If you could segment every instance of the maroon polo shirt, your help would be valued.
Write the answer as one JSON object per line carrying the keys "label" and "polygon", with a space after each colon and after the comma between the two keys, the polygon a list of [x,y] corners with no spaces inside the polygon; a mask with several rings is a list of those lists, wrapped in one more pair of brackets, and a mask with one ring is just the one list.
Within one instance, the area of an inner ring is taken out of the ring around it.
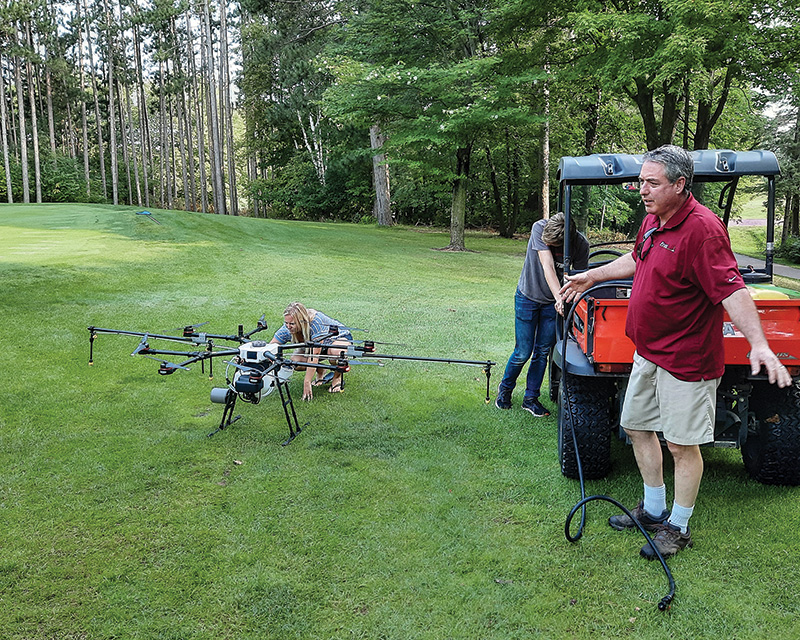
{"label": "maroon polo shirt", "polygon": [[[726,228],[716,215],[690,195],[684,204],[661,229],[657,216],[648,213],[640,227],[633,255],[637,262],[626,322],[626,333],[631,339],[640,355],[682,380],[694,381],[718,378],[724,373],[723,322],[723,300],[745,285],[737,267]],[[640,259],[637,249],[643,241]],[[650,236],[644,240],[645,234],[655,228]]]}

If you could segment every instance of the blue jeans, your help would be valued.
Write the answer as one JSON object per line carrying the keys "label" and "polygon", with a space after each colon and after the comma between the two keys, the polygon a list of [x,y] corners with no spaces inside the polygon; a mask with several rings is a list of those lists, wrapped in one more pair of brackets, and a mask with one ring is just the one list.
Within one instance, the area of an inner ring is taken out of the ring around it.
{"label": "blue jeans", "polygon": [[501,392],[511,393],[522,370],[530,358],[530,363],[527,375],[524,400],[538,399],[545,371],[547,367],[549,354],[556,338],[556,313],[554,303],[545,304],[533,302],[517,290],[515,296],[515,348],[508,362],[499,388]]}

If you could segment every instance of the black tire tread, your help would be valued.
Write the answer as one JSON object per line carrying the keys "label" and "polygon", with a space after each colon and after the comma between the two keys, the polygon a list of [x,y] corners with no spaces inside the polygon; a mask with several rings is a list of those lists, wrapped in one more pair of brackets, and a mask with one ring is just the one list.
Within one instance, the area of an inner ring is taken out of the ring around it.
{"label": "black tire tread", "polygon": [[609,379],[577,376],[566,373],[561,382],[558,435],[559,439],[559,455],[562,474],[567,477],[577,479],[579,475],[572,433],[574,428],[584,479],[597,479],[607,476],[611,468],[611,429],[612,407],[610,399],[612,394],[612,383]]}
{"label": "black tire tread", "polygon": [[760,383],[754,386],[751,403],[756,419],[756,431],[750,430],[741,450],[744,464],[747,471],[752,478],[764,484],[795,486],[800,485],[800,387],[796,381],[792,386],[782,389],[767,383]]}

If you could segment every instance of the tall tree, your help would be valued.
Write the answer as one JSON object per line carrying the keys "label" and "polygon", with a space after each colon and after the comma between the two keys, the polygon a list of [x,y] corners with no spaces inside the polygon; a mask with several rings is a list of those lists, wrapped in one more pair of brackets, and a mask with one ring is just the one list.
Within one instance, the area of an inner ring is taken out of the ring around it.
{"label": "tall tree", "polygon": [[236,171],[235,150],[233,128],[233,111],[230,97],[231,91],[229,37],[226,2],[222,0],[219,4],[220,24],[219,28],[220,38],[220,72],[221,110],[222,114],[221,125],[225,132],[225,145],[227,149],[228,190],[230,203],[229,212],[233,215],[238,215],[239,208],[236,184]]}
{"label": "tall tree", "polygon": [[[23,192],[23,203],[30,203],[30,195],[27,136],[22,75],[22,68],[23,64],[19,55],[15,55],[13,59],[17,102],[17,117],[19,128],[19,146],[21,157],[21,168]],[[14,34],[17,52],[19,49],[19,37],[18,28],[15,24]]]}
{"label": "tall tree", "polygon": [[[563,15],[561,26],[570,33],[577,67],[599,78],[603,86],[612,91],[622,91],[636,105],[643,123],[647,147],[652,148],[673,141],[680,121],[684,119],[690,132],[688,144],[696,149],[708,148],[714,126],[718,123],[733,89],[745,86],[750,75],[771,75],[776,68],[764,62],[774,57],[781,48],[779,34],[785,26],[769,19],[769,9],[756,0],[709,0],[701,3],[690,0],[658,0],[642,3],[589,0],[578,11]],[[694,123],[693,128],[688,126],[690,118]]]}
{"label": "tall tree", "polygon": [[[378,120],[389,135],[390,161],[400,162],[415,148],[430,174],[448,177],[451,188],[450,220],[451,236],[449,250],[463,250],[465,221],[473,161],[473,150],[481,139],[501,137],[507,126],[530,121],[533,115],[530,105],[520,101],[538,74],[528,69],[505,67],[489,24],[489,18],[496,6],[489,0],[471,0],[460,3],[444,0],[416,4],[405,0],[388,0],[373,4],[350,20],[344,43],[333,65],[338,80],[328,91],[329,111],[337,117],[370,123]],[[450,167],[444,167],[438,162],[441,157],[450,158]]]}
{"label": "tall tree", "polygon": [[42,203],[42,178],[40,156],[38,122],[35,94],[36,78],[33,71],[33,64],[31,60],[35,55],[35,51],[31,25],[31,21],[25,22],[25,33],[27,44],[27,50],[25,56],[25,64],[31,120],[31,138],[34,160],[34,179],[36,203]]}
{"label": "tall tree", "polygon": [[373,124],[370,128],[370,144],[374,153],[372,157],[373,165],[373,178],[375,193],[375,199],[373,209],[373,213],[380,226],[390,226],[395,223],[391,210],[391,200],[390,195],[389,172],[386,155],[383,151],[383,147],[386,140],[378,124]]}
{"label": "tall tree", "polygon": [[108,116],[109,142],[112,190],[112,201],[116,206],[119,202],[119,177],[116,120],[115,80],[114,51],[115,47],[112,26],[111,12],[107,0],[103,0],[103,12],[105,24],[106,44],[106,59],[108,106]]}
{"label": "tall tree", "polygon": [[209,119],[209,131],[212,157],[211,168],[214,204],[214,212],[220,214],[227,214],[224,181],[224,166],[219,123],[217,85],[215,74],[214,51],[211,24],[210,0],[203,0],[203,39],[202,49],[205,54],[205,65],[206,87],[208,99],[207,104]]}
{"label": "tall tree", "polygon": [[13,190],[11,177],[10,160],[8,140],[8,135],[5,80],[4,81],[5,69],[3,62],[3,56],[0,55],[0,137],[2,137],[2,146],[4,170],[7,198],[8,203],[13,203]]}
{"label": "tall tree", "polygon": [[88,120],[87,116],[85,72],[83,58],[83,31],[82,0],[76,0],[76,17],[74,22],[76,39],[77,61],[79,75],[80,89],[80,104],[83,158],[85,187],[87,196],[91,195],[91,183],[90,174]]}
{"label": "tall tree", "polygon": [[197,90],[199,85],[204,87],[205,83],[202,79],[202,70],[198,72],[195,57],[191,15],[187,9],[185,16],[185,20],[187,32],[187,48],[188,70],[190,78],[200,78],[201,82],[190,82],[190,104],[193,104],[194,122],[198,149],[199,186],[201,205],[201,211],[205,213],[208,209],[205,134],[204,135],[202,91]]}
{"label": "tall tree", "polygon": [[104,198],[107,197],[107,183],[103,129],[100,109],[99,86],[97,78],[97,71],[95,67],[93,40],[90,24],[91,23],[90,16],[87,10],[87,1],[83,0],[83,14],[89,66],[89,71],[93,93],[94,103],[95,125],[97,140],[100,171]]}

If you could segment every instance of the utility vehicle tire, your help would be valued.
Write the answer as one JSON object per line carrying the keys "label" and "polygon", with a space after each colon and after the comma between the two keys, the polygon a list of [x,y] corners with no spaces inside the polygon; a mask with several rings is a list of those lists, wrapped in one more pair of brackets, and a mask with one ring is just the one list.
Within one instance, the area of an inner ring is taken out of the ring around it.
{"label": "utility vehicle tire", "polygon": [[557,403],[559,399],[559,391],[561,375],[561,370],[555,362],[551,354],[548,370],[548,374],[549,398],[552,403]]}
{"label": "utility vehicle tire", "polygon": [[767,383],[755,384],[751,398],[751,407],[755,414],[755,423],[749,427],[747,438],[742,447],[742,456],[745,467],[752,478],[764,484],[800,486],[800,394],[800,388],[796,381],[792,386],[782,389]]}
{"label": "utility vehicle tire", "polygon": [[577,479],[579,475],[573,435],[574,431],[584,478],[593,479],[605,477],[610,472],[612,403],[613,381],[605,378],[587,377],[564,373],[559,388],[558,419],[558,451],[562,474],[567,477]]}

